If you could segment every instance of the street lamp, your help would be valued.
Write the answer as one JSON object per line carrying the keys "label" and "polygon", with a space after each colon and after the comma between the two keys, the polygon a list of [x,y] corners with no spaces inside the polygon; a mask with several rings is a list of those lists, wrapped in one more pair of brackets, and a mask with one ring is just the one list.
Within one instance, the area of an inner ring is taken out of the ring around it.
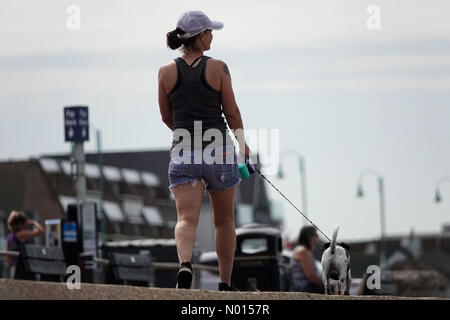
{"label": "street lamp", "polygon": [[280,163],[277,175],[281,180],[285,175],[284,172],[282,168],[282,161],[284,156],[289,154],[290,155],[294,155],[298,157],[299,159],[299,165],[301,185],[301,191],[302,207],[303,213],[305,216],[303,220],[305,222],[302,224],[306,225],[307,221],[306,217],[308,216],[307,197],[306,181],[305,166],[305,161],[304,156],[303,156],[296,151],[294,150],[289,150],[282,153],[280,159]]}
{"label": "street lamp", "polygon": [[378,186],[380,206],[380,224],[381,228],[380,251],[380,267],[384,267],[386,263],[386,245],[385,241],[386,235],[385,207],[384,182],[383,177],[376,171],[371,169],[367,169],[360,174],[358,179],[357,192],[357,197],[360,198],[364,197],[364,192],[363,187],[362,180],[365,175],[371,175],[375,177],[378,181]]}
{"label": "street lamp", "polygon": [[97,157],[97,162],[100,176],[99,179],[99,185],[100,193],[99,206],[98,210],[100,219],[100,241],[104,244],[107,240],[107,227],[106,214],[104,208],[104,181],[103,162],[102,139],[101,133],[101,129],[90,123],[90,127],[93,131],[95,130],[96,139]]}
{"label": "street lamp", "polygon": [[[450,177],[446,176],[448,177],[444,177],[440,178],[436,184],[435,193],[435,199],[434,199],[436,204],[439,204],[442,200],[440,189],[441,184],[444,182],[450,182]],[[442,235],[440,235],[439,250],[442,248]]]}
{"label": "street lamp", "polygon": [[442,200],[440,189],[440,185],[444,182],[450,182],[450,177],[441,177],[436,184],[435,193],[435,203],[437,204],[441,202]]}

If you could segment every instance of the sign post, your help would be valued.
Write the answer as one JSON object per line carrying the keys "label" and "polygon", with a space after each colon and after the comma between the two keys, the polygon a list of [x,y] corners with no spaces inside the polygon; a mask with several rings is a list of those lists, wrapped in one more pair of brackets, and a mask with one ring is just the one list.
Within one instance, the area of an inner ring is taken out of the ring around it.
{"label": "sign post", "polygon": [[82,235],[83,253],[88,254],[94,257],[97,257],[97,234],[98,236],[97,227],[97,216],[96,203],[92,202],[87,202],[83,204],[81,214],[82,218]]}
{"label": "sign post", "polygon": [[82,207],[86,200],[86,189],[85,164],[84,141],[89,141],[89,129],[88,106],[68,106],[64,108],[64,116],[65,138],[65,142],[72,142],[76,145],[73,150],[72,159],[75,163],[76,170],[75,174],[76,194],[78,218],[77,224],[81,226],[81,217]]}
{"label": "sign post", "polygon": [[82,143],[85,141],[89,141],[89,129],[88,106],[69,106],[64,108],[64,114],[65,136],[65,141],[68,142]]}

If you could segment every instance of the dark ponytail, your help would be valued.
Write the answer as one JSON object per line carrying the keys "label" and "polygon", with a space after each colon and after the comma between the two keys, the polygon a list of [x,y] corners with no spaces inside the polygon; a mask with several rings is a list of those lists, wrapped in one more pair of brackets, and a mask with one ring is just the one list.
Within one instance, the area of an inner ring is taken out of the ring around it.
{"label": "dark ponytail", "polygon": [[174,50],[180,48],[183,43],[183,39],[178,38],[178,34],[183,34],[186,32],[182,31],[178,26],[176,29],[171,31],[167,33],[166,38],[167,36],[167,46],[171,48],[170,49]]}
{"label": "dark ponytail", "polygon": [[182,45],[184,48],[189,47],[196,48],[195,45],[196,38],[198,37],[198,34],[189,38],[185,39],[179,38],[178,35],[186,34],[183,30],[178,27],[176,29],[169,32],[168,32],[166,36],[167,40],[167,45],[170,49],[174,50],[180,48]]}

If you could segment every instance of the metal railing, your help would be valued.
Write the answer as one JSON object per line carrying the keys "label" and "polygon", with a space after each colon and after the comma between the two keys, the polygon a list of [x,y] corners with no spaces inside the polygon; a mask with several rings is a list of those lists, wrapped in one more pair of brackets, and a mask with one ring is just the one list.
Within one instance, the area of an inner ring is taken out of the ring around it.
{"label": "metal railing", "polygon": [[20,253],[17,251],[12,251],[2,250],[4,251],[0,251],[0,256],[4,256],[19,257]]}
{"label": "metal railing", "polygon": [[[171,270],[175,270],[180,267],[179,263],[175,262],[156,262],[152,261],[150,264],[150,268],[156,269]],[[233,261],[253,261],[270,260],[279,259],[279,257],[275,255],[254,255],[256,256],[239,257],[235,257]],[[215,272],[219,272],[219,267],[203,264],[192,264],[193,269]],[[0,256],[4,256],[19,257],[20,253],[16,251],[9,251],[3,250],[5,251],[0,251]],[[108,259],[100,258],[94,258],[93,261],[98,264],[102,266],[109,265],[110,261]]]}
{"label": "metal railing", "polygon": [[[171,270],[175,270],[180,268],[180,267],[179,263],[173,262],[150,262],[150,268],[156,269]],[[200,264],[191,264],[194,269],[210,271],[214,272],[218,272],[219,271],[218,267],[208,265]],[[109,265],[110,261],[108,259],[100,258],[94,258],[93,261],[98,264],[101,265]]]}

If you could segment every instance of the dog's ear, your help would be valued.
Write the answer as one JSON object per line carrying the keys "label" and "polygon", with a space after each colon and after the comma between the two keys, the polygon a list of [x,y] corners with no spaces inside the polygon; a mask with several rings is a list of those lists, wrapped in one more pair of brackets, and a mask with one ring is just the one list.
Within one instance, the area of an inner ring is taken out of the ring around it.
{"label": "dog's ear", "polygon": [[332,243],[328,242],[324,244],[322,248],[322,250],[325,250],[330,247],[331,244]]}
{"label": "dog's ear", "polygon": [[338,244],[348,251],[350,250],[351,246],[345,243],[341,242],[342,243]]}

